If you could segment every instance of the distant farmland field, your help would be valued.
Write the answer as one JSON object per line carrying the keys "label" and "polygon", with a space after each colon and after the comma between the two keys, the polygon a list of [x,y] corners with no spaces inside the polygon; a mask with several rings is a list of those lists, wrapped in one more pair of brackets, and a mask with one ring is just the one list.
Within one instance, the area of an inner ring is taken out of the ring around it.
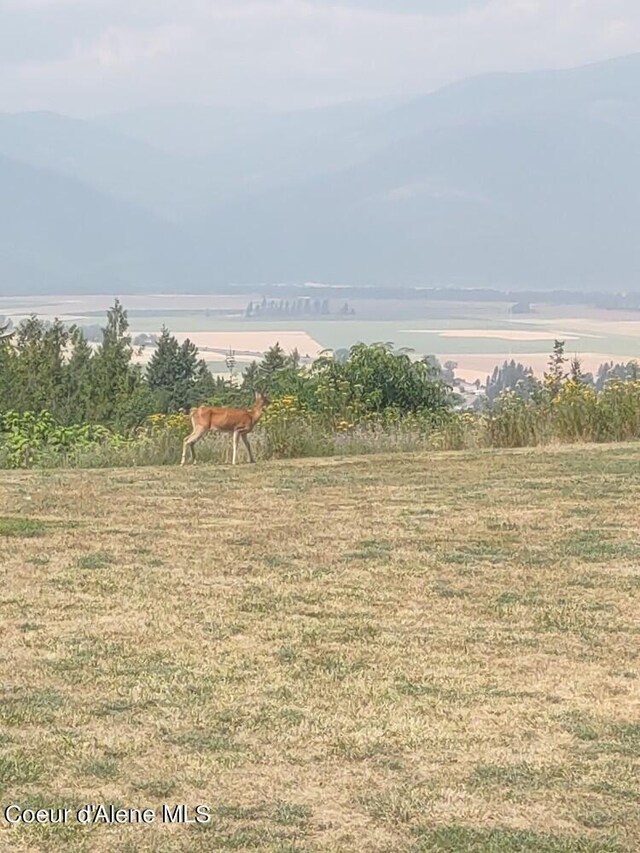
{"label": "distant farmland field", "polygon": [[637,770],[640,749],[638,654],[640,449],[636,444],[549,450],[416,455],[193,468],[4,472],[0,482],[0,520],[3,683],[0,698],[0,780],[3,802],[38,807],[107,803],[160,810],[163,804],[209,805],[211,824],[166,826],[1,826],[2,849],[17,851],[294,851],[320,853],[463,853],[632,853],[640,848],[640,819]]}
{"label": "distant farmland field", "polygon": [[[133,334],[158,332],[164,323],[179,338],[190,337],[201,347],[219,352],[202,352],[209,362],[221,365],[220,351],[236,350],[238,363],[256,357],[278,341],[287,351],[297,348],[301,355],[313,358],[323,349],[347,348],[357,342],[387,341],[412,350],[418,355],[433,354],[443,360],[457,361],[459,375],[469,379],[484,378],[496,364],[513,358],[542,372],[555,338],[565,340],[567,355],[579,355],[586,370],[595,370],[604,361],[626,361],[640,357],[640,320],[637,313],[609,311],[563,306],[535,305],[533,314],[514,315],[508,303],[469,303],[357,299],[348,302],[356,311],[355,317],[333,316],[321,319],[303,315],[294,319],[279,318],[256,320],[246,319],[243,312],[251,296],[132,296],[125,299]],[[53,297],[46,300],[0,299],[0,313],[19,318],[33,311],[88,325],[101,322],[110,300],[105,297]],[[342,300],[338,297],[330,301],[334,312],[339,310]]]}

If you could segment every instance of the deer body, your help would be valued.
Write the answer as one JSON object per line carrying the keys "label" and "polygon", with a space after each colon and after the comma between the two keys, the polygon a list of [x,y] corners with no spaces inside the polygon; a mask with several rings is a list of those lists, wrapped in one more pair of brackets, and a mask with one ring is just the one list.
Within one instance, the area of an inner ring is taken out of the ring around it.
{"label": "deer body", "polygon": [[255,404],[252,409],[243,409],[224,407],[201,406],[191,410],[192,433],[184,439],[181,465],[185,465],[188,450],[190,450],[192,462],[196,463],[195,444],[207,433],[213,430],[231,433],[233,437],[233,455],[232,464],[236,465],[238,441],[240,437],[247,448],[251,464],[255,462],[249,442],[248,435],[253,429],[260,418],[264,408],[270,403],[263,394],[257,392]]}

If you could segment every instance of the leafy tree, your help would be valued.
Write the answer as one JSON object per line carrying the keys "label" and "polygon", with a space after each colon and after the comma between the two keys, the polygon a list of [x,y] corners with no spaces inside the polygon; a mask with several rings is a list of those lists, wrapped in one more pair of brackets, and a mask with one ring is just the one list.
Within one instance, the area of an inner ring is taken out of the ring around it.
{"label": "leafy tree", "polygon": [[348,359],[341,364],[328,356],[322,356],[314,363],[314,372],[319,380],[319,393],[326,407],[336,416],[346,414],[351,417],[382,412],[392,409],[400,413],[423,411],[443,412],[450,408],[452,401],[449,389],[431,364],[424,360],[413,362],[407,353],[394,353],[389,344],[376,344],[368,345],[360,343],[352,347]]}
{"label": "leafy tree", "polygon": [[443,381],[450,385],[454,383],[455,379],[455,371],[458,366],[458,363],[450,360],[444,362],[442,369],[442,377]]}

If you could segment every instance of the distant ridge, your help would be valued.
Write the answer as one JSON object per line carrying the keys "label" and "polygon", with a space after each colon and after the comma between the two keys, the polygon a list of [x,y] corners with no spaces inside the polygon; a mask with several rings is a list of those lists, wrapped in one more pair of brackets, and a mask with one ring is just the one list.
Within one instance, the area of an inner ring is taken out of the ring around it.
{"label": "distant ridge", "polygon": [[391,287],[437,285],[534,291],[544,289],[621,291],[640,289],[640,167],[640,53],[568,70],[486,75],[452,84],[434,93],[398,103],[366,103],[281,114],[244,115],[194,107],[169,107],[83,121],[45,112],[0,116],[0,293],[120,290],[203,292],[236,283],[320,281]]}

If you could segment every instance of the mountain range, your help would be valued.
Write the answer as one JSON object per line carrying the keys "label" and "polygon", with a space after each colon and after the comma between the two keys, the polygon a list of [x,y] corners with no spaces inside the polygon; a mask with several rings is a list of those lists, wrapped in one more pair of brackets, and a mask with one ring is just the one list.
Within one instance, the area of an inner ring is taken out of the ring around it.
{"label": "mountain range", "polygon": [[640,289],[640,244],[636,232],[640,211],[640,54],[569,70],[489,75],[466,80],[418,98],[356,103],[285,113],[233,111],[177,104],[79,120],[52,113],[0,114],[0,293],[212,291],[233,283],[318,281],[353,285],[490,287],[618,291]]}

